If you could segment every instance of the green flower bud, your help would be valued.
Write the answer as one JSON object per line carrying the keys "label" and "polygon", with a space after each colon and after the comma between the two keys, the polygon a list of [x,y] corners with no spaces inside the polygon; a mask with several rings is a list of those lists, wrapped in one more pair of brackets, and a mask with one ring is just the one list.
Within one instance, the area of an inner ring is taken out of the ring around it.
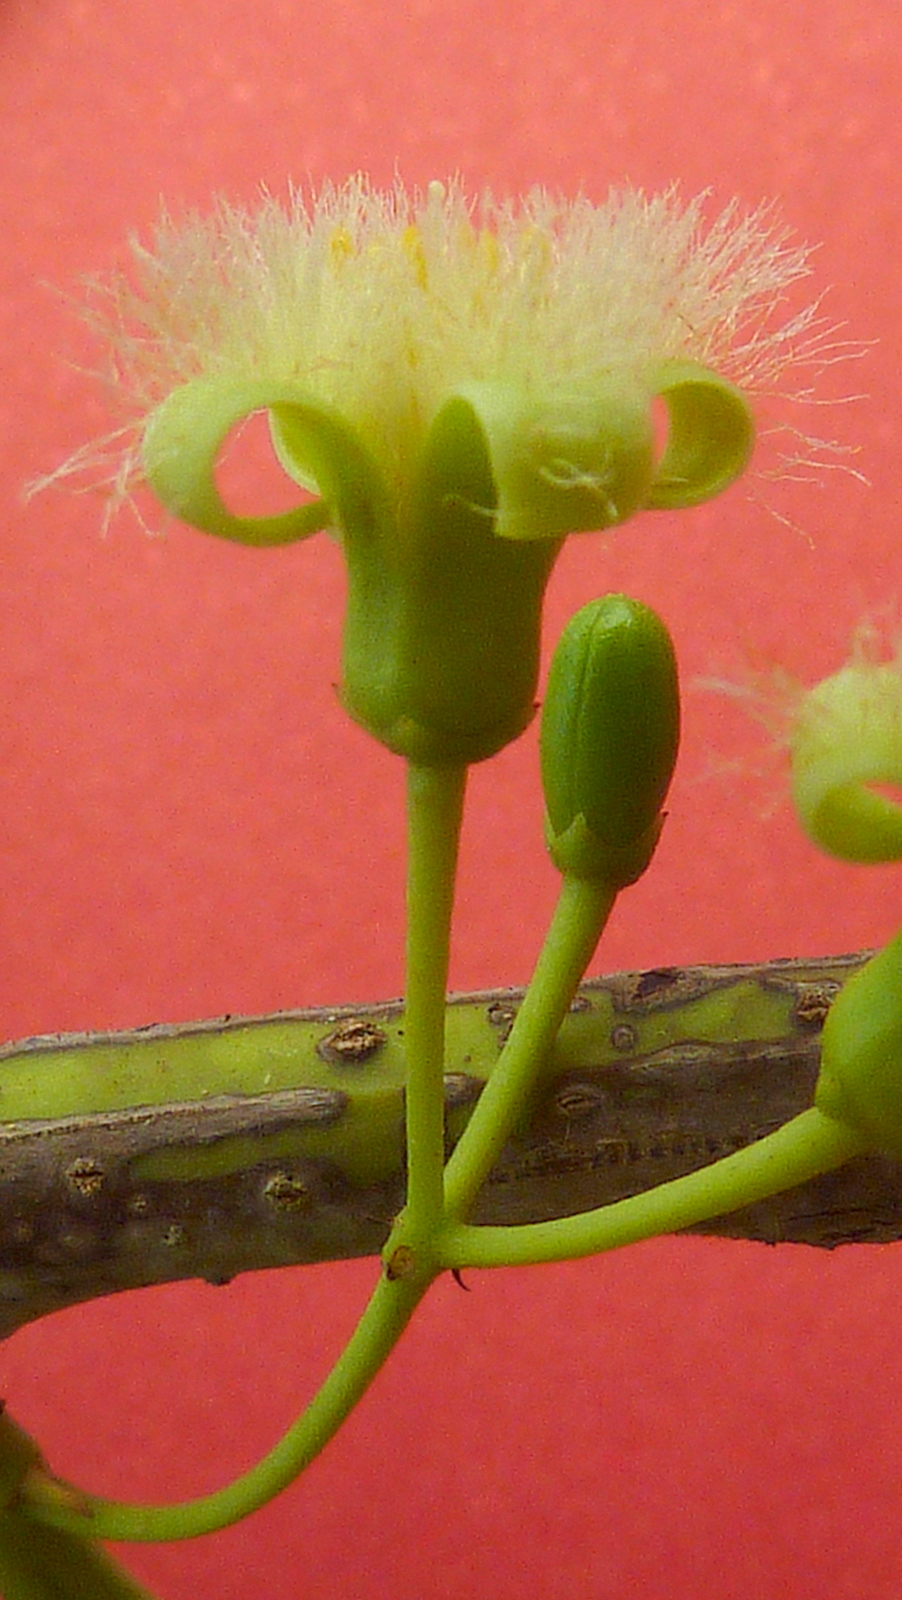
{"label": "green flower bud", "polygon": [[864,1136],[874,1150],[902,1159],[902,932],[850,979],[833,1003],[823,1028],[821,1066],[815,1092],[815,1104],[823,1113]]}
{"label": "green flower bud", "polygon": [[637,880],[650,863],[663,823],[661,811],[674,768],[679,740],[679,692],[673,645],[665,625],[651,609],[617,593],[595,601],[578,612],[566,626],[553,657],[542,715],[540,753],[546,808],[546,841],[559,871],[621,888]]}

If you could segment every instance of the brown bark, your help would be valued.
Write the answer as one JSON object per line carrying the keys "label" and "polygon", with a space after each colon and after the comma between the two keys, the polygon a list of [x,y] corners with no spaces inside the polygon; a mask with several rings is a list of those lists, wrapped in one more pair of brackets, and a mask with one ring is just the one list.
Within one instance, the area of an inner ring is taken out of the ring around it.
{"label": "brown bark", "polygon": [[[245,1270],[377,1253],[402,1199],[401,1141],[395,1172],[376,1183],[354,1184],[333,1159],[273,1155],[272,1136],[325,1128],[341,1118],[348,1095],[301,1083],[292,1089],[0,1124],[0,1333],[65,1305],[125,1288],[196,1276],[220,1283]],[[755,1140],[809,1104],[818,1066],[820,1027],[833,993],[864,958],[858,955],[829,960],[776,962],[753,967],[667,969],[595,980],[584,985],[545,1073],[527,1124],[509,1144],[479,1197],[473,1220],[498,1223],[536,1221],[597,1206],[683,1173]],[[818,1246],[887,1241],[902,1236],[902,1165],[875,1155],[769,1201],[704,1225],[701,1233]],[[318,1056],[364,1059],[403,1012],[399,1004],[282,1014],[279,1021],[313,1026]],[[231,1030],[265,1028],[271,1019],[227,1019],[113,1035],[27,1041],[0,1051],[6,1061],[108,1043],[120,1050]],[[492,1065],[470,1058],[445,1076],[450,1142]],[[449,1005],[483,1008],[492,1028],[495,1055],[517,1005],[518,990],[453,998]],[[239,1138],[247,1155],[224,1172],[208,1156],[234,1147]],[[145,1176],[161,1153],[182,1160],[176,1176]],[[759,998],[771,1008],[763,1032],[756,1024]],[[641,1048],[650,1026],[654,1048]],[[404,1113],[397,1090],[398,1127]]]}

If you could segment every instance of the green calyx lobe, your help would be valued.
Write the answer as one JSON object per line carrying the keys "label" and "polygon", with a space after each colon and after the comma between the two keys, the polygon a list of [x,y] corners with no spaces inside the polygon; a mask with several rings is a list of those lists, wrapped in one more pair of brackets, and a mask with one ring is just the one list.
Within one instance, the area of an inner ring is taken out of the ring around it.
{"label": "green calyx lobe", "polygon": [[[542,598],[561,543],[569,533],[603,529],[624,520],[643,507],[692,505],[719,492],[746,466],[753,436],[750,414],[738,390],[695,363],[667,363],[637,385],[613,377],[589,396],[548,394],[526,397],[507,384],[477,383],[464,386],[441,407],[425,439],[414,493],[391,549],[346,539],[350,583],[342,694],[347,709],[391,749],[426,764],[484,760],[520,734],[533,715],[538,665]],[[630,882],[644,870],[654,842],[634,840],[615,868]],[[668,441],[655,463],[652,400],[656,392],[666,404],[669,422]],[[667,632],[648,613],[636,627],[650,659],[654,634],[659,648]],[[679,715],[671,706],[668,715],[676,729]],[[657,811],[647,826],[659,830]]]}
{"label": "green calyx lobe", "polygon": [[[256,546],[285,544],[329,525],[340,534],[348,570],[348,600],[343,636],[341,699],[349,713],[392,750],[422,764],[464,764],[486,758],[519,735],[533,715],[538,666],[542,596],[561,541],[550,536],[534,541],[497,538],[497,494],[484,431],[469,402],[453,397],[439,411],[425,439],[414,483],[403,506],[391,501],[381,470],[355,429],[296,385],[200,379],[175,391],[149,418],[142,455],[148,482],[168,510],[203,531]],[[268,410],[274,449],[287,474],[318,499],[274,517],[236,517],[224,504],[215,480],[216,460],[230,432],[253,411]]]}
{"label": "green calyx lobe", "polygon": [[668,630],[653,611],[624,595],[613,594],[591,603],[569,620],[552,659],[541,724],[540,753],[546,808],[546,842],[559,871],[620,889],[637,880],[651,859],[663,823],[662,810],[678,750],[680,717],[677,666]]}
{"label": "green calyx lobe", "polygon": [[864,1136],[873,1150],[902,1159],[902,932],[850,979],[832,1004],[823,1029],[820,1072],[815,1091],[815,1104],[822,1112]]}

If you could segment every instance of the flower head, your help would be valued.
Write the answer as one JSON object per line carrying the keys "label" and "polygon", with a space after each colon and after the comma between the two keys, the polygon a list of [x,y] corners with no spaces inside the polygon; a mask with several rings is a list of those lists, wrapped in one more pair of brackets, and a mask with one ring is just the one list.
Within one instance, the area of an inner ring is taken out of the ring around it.
{"label": "flower head", "polygon": [[468,384],[498,384],[527,397],[593,395],[601,387],[644,378],[668,362],[698,362],[749,393],[769,388],[799,355],[814,320],[814,306],[784,324],[774,317],[789,285],[809,272],[806,249],[792,246],[765,206],[744,215],[735,202],[705,227],[702,196],[684,205],[674,190],[653,197],[629,189],[613,192],[601,207],[582,199],[566,204],[537,189],[518,205],[485,196],[474,206],[458,184],[431,183],[423,194],[378,191],[359,175],[338,188],[327,185],[309,202],[293,191],[286,206],[268,197],[254,215],[222,202],[210,216],[161,222],[151,248],[134,243],[132,271],[106,288],[112,315],[99,313],[110,337],[114,381],[136,424],[129,450],[128,482],[140,475],[140,446],[145,418],[178,386],[199,378],[301,385],[360,429],[398,493],[403,493],[413,454],[446,395]]}
{"label": "flower head", "polygon": [[[754,440],[746,392],[771,385],[806,343],[813,307],[781,328],[772,318],[787,286],[807,271],[805,251],[791,248],[762,210],[743,216],[734,204],[705,229],[701,203],[620,191],[599,208],[582,199],[566,205],[537,190],[520,204],[467,201],[459,185],[432,183],[423,194],[379,193],[360,177],[311,200],[265,201],[255,217],[221,204],[211,219],[161,225],[152,251],[135,245],[133,277],[112,287],[114,377],[135,417],[114,477],[121,493],[142,474],[167,508],[200,529],[252,544],[280,544],[329,525],[341,536],[350,573],[341,694],[352,713],[392,748],[421,761],[479,760],[515,736],[533,713],[542,596],[560,541],[570,532],[610,527],[643,508],[691,506],[719,492],[746,467]],[[237,517],[222,500],[216,479],[218,453],[234,425],[254,411],[267,411],[275,450],[288,475],[316,498],[276,517]],[[656,447],[655,398],[667,409],[667,439]]]}

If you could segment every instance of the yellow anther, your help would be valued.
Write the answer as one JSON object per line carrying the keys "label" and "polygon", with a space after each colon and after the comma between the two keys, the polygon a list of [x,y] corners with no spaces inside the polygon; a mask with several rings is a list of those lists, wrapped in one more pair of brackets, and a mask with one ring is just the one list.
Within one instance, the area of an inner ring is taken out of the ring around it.
{"label": "yellow anther", "polygon": [[333,229],[329,241],[329,252],[333,265],[337,267],[355,254],[355,248],[352,236],[347,227],[340,224]]}
{"label": "yellow anther", "polygon": [[416,282],[421,289],[425,291],[428,286],[428,271],[420,230],[414,223],[404,229],[402,236],[402,247],[413,268]]}
{"label": "yellow anther", "polygon": [[480,264],[491,274],[497,273],[500,262],[500,253],[497,236],[493,231],[484,227],[478,234],[477,243],[477,256]]}

